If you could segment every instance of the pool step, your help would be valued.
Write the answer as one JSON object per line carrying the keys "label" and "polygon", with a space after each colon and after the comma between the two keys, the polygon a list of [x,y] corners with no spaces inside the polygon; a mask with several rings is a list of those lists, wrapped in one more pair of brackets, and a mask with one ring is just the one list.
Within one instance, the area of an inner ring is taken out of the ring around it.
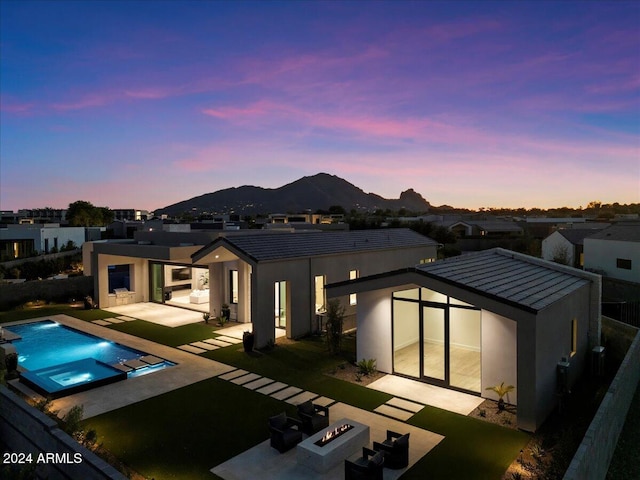
{"label": "pool step", "polygon": [[162,363],[165,361],[161,358],[152,355],[141,356],[139,359],[133,359],[120,363],[110,365],[115,368],[124,372],[129,372],[133,370],[137,370],[145,367],[157,365]]}

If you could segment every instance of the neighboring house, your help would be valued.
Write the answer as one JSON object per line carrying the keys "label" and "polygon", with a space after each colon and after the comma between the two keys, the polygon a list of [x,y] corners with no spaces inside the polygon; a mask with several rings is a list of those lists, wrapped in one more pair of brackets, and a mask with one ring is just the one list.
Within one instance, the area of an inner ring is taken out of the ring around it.
{"label": "neighboring house", "polygon": [[[378,370],[494,399],[496,394],[486,389],[504,382],[517,387],[505,400],[517,406],[517,427],[535,432],[557,405],[559,387],[568,390],[587,365],[593,348],[600,343],[601,276],[499,248],[497,248],[354,280],[327,285],[327,296],[337,298],[358,294],[356,359],[376,359]],[[566,377],[557,375],[558,363],[565,360],[569,364]]]}
{"label": "neighboring house", "polygon": [[7,261],[31,256],[35,254],[43,254],[58,250],[71,241],[79,248],[85,242],[85,227],[62,227],[58,224],[10,224],[0,226],[0,261]]}
{"label": "neighboring house", "polygon": [[[408,229],[385,229],[335,232],[281,232],[259,231],[215,233],[201,232],[136,232],[137,243],[94,242],[86,245],[84,251],[85,274],[94,276],[94,294],[101,309],[123,303],[151,302],[175,304],[184,300],[183,306],[208,311],[213,315],[220,312],[222,304],[229,304],[232,319],[245,323],[252,322],[258,347],[275,340],[275,328],[285,329],[288,338],[298,338],[316,330],[326,304],[324,288],[327,283],[376,274],[435,260],[437,253],[437,242]],[[353,315],[357,301],[356,297],[347,297],[344,304],[348,315]]]}
{"label": "neighboring house", "polygon": [[633,282],[640,283],[640,223],[619,223],[602,230],[586,238],[584,242],[584,269],[596,272],[611,278]]}
{"label": "neighboring house", "polygon": [[524,230],[519,225],[512,221],[489,221],[461,221],[453,223],[448,226],[448,230],[456,234],[457,237],[468,237],[472,236],[489,237],[496,237],[505,238],[522,236]]}
{"label": "neighboring house", "polygon": [[594,235],[599,229],[574,229],[565,229],[557,230],[542,240],[542,256],[545,260],[554,261],[578,268],[583,268],[584,264],[584,239],[589,236]]}

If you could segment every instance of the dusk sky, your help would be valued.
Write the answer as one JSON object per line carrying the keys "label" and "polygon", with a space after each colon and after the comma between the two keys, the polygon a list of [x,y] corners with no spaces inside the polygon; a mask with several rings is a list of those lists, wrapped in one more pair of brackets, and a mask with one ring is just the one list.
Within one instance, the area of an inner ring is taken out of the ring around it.
{"label": "dusk sky", "polygon": [[43,207],[66,208],[71,201],[86,200],[100,207],[154,209],[220,189],[251,184],[271,189],[320,172],[337,175],[367,191],[394,199],[411,187],[433,204],[461,207],[585,207],[589,201],[640,203],[640,2],[480,2],[364,2],[87,1],[0,1],[0,210]]}

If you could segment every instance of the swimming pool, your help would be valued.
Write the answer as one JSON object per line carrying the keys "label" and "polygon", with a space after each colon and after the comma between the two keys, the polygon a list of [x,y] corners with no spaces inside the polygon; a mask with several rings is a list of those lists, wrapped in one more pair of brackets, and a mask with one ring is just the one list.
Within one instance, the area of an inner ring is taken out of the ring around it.
{"label": "swimming pool", "polygon": [[5,328],[22,338],[11,341],[18,354],[18,364],[22,369],[20,380],[41,393],[55,397],[59,397],[109,383],[154,372],[176,364],[149,354],[74,329],[50,320],[41,321],[12,326]]}

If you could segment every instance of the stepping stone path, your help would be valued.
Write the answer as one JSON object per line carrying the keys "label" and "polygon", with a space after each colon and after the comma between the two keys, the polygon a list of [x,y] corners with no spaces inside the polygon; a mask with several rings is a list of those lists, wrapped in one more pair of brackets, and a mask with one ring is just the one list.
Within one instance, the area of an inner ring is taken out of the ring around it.
{"label": "stepping stone path", "polygon": [[106,326],[114,324],[117,324],[125,322],[137,320],[137,319],[131,317],[125,316],[119,316],[119,317],[95,320],[91,321],[91,323],[102,326]]}
{"label": "stepping stone path", "polygon": [[288,385],[282,382],[275,381],[272,379],[255,374],[242,369],[237,369],[218,376],[221,380],[226,380],[262,394],[270,396],[275,399],[285,401],[290,404],[297,405],[302,403],[308,400],[312,400],[315,404],[323,406],[329,406],[335,403],[335,400],[325,397],[321,397],[317,394],[297,387]]}
{"label": "stepping stone path", "polygon": [[425,407],[425,405],[418,403],[395,397],[392,398],[384,404],[374,409],[374,412],[399,420],[404,421],[408,420],[412,416],[423,408]]}

